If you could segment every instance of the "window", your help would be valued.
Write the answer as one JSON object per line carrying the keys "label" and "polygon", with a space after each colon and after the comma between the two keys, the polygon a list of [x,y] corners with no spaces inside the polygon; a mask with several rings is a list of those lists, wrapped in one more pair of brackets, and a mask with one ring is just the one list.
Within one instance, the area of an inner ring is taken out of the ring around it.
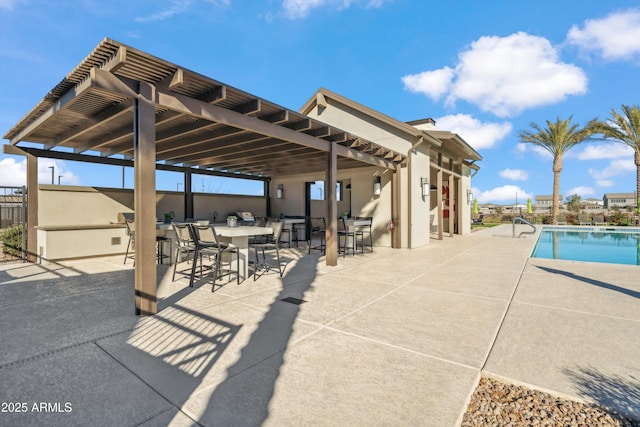
{"label": "window", "polygon": [[[310,196],[311,194],[311,200],[325,200],[325,181],[316,181],[311,184]],[[342,201],[343,199],[342,195],[343,191],[342,181],[338,181],[336,185],[336,197],[337,201]]]}

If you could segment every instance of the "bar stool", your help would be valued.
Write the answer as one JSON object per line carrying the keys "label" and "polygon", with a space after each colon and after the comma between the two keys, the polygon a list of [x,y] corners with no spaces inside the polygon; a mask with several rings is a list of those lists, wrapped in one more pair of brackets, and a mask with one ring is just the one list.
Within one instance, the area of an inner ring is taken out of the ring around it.
{"label": "bar stool", "polygon": [[[319,217],[317,218],[310,218],[310,232],[307,240],[308,244],[308,253],[310,254],[312,249],[315,250],[320,250],[323,255],[326,249],[325,236],[326,238],[326,223],[324,217]],[[318,246],[312,247],[312,241],[314,235],[320,235],[320,245]]]}
{"label": "bar stool", "polygon": [[[365,225],[360,225],[356,226],[356,232],[360,234],[361,238],[362,250],[364,253],[364,247],[367,246],[371,248],[371,252],[373,252],[372,226],[372,217],[356,217],[356,220],[361,223],[365,221],[368,223]],[[365,245],[365,239],[367,233],[368,235],[369,244]]]}
{"label": "bar stool", "polygon": [[192,266],[189,286],[193,287],[194,282],[196,275],[196,268],[197,260],[200,259],[200,277],[202,277],[202,256],[207,255],[215,258],[214,263],[211,267],[213,271],[212,293],[215,289],[215,283],[222,276],[221,271],[223,259],[222,258],[223,253],[231,253],[228,276],[234,273],[231,269],[233,262],[233,256],[235,254],[237,271],[235,272],[237,284],[240,284],[240,266],[239,251],[237,247],[230,243],[224,243],[219,241],[214,227],[210,225],[191,224],[188,229],[195,246],[194,259]]}
{"label": "bar stool", "polygon": [[[338,253],[343,253],[344,258],[348,249],[352,249],[352,254],[355,255],[357,248],[356,231],[350,231],[347,226],[344,217],[338,217]],[[344,245],[341,244],[341,238],[344,238]],[[352,241],[351,245],[349,245],[349,241]]]}
{"label": "bar stool", "polygon": [[[156,259],[157,263],[161,263],[166,258],[171,259],[172,247],[172,242],[170,238],[165,236],[156,236]],[[135,222],[133,218],[124,220],[129,239],[123,264],[126,264],[127,259],[130,258],[134,260],[134,267],[135,265],[135,252],[131,256],[129,253],[130,249],[135,246]],[[169,249],[168,254],[165,254],[164,247],[168,242]]]}

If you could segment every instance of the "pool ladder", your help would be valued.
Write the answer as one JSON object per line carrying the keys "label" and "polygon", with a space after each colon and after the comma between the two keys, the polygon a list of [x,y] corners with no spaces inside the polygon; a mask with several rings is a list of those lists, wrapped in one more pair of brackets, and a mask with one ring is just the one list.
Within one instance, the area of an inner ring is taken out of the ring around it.
{"label": "pool ladder", "polygon": [[516,230],[516,222],[518,222],[531,226],[533,230],[531,231],[524,231],[517,235],[518,239],[522,234],[535,234],[537,230],[536,226],[531,223],[523,218],[521,217],[515,217],[512,222],[512,238],[516,238],[515,232]]}

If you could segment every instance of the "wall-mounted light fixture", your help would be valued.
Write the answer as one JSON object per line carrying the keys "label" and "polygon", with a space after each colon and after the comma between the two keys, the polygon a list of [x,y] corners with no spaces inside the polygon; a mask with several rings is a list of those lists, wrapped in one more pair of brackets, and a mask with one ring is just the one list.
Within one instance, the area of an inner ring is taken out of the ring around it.
{"label": "wall-mounted light fixture", "polygon": [[428,178],[422,178],[421,176],[420,181],[422,196],[425,197],[429,196],[430,187],[429,180]]}
{"label": "wall-mounted light fixture", "polygon": [[470,204],[472,202],[473,198],[473,194],[471,190],[472,189],[467,189],[466,196],[467,194],[467,203]]}
{"label": "wall-mounted light fixture", "polygon": [[381,193],[381,178],[380,176],[376,176],[374,180],[373,187],[373,191],[374,195],[380,195]]}
{"label": "wall-mounted light fixture", "polygon": [[276,198],[279,199],[283,199],[284,193],[284,186],[283,184],[279,184],[277,187],[276,192]]}

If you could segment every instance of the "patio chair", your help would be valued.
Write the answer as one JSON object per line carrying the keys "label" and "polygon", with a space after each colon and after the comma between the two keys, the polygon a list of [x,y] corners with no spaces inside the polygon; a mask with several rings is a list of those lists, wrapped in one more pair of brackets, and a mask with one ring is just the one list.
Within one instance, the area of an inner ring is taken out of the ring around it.
{"label": "patio chair", "polygon": [[184,224],[172,223],[172,226],[176,235],[177,246],[172,281],[175,281],[177,266],[180,261],[182,256],[186,255],[186,261],[189,261],[191,255],[195,253],[195,244],[191,237],[191,233],[189,231],[189,224]]}
{"label": "patio chair", "polygon": [[[266,235],[264,241],[251,245],[254,251],[255,258],[254,271],[254,280],[257,280],[257,273],[260,269],[268,271],[271,267],[267,262],[266,255],[266,251],[275,250],[277,265],[280,277],[283,277],[284,270],[281,265],[279,254],[280,237],[284,223],[278,221],[269,223],[267,226],[273,229],[273,235]],[[262,253],[263,261],[262,265],[259,261],[259,251]]]}
{"label": "patio chair", "polygon": [[278,218],[270,218],[266,221],[272,224],[276,222],[281,222],[282,224],[281,234],[279,242],[282,244],[286,243],[288,246],[288,248],[291,248],[292,234],[292,228],[284,223],[284,219]]}
{"label": "patio chair", "polygon": [[[170,259],[172,250],[172,242],[170,238],[165,236],[156,236],[156,257],[157,263],[161,263],[163,259],[168,258]],[[129,252],[135,245],[135,222],[133,216],[125,218],[126,233],[129,237],[124,259],[123,264],[130,258],[134,260],[133,264],[135,267],[135,253],[130,255]],[[168,255],[165,255],[164,250],[164,245],[168,243],[169,247]]]}
{"label": "patio chair", "polygon": [[479,214],[478,218],[476,218],[472,219],[472,225],[483,225],[483,222],[484,214]]}
{"label": "patio chair", "polygon": [[[310,230],[307,241],[308,243],[308,253],[310,254],[312,249],[315,250],[320,250],[323,255],[325,253],[326,245],[325,241],[326,233],[326,223],[324,217],[319,217],[317,218],[310,218]],[[313,238],[315,235],[320,236],[320,245],[313,247],[312,244]]]}
{"label": "patio chair", "polygon": [[[338,253],[342,253],[345,258],[348,249],[352,249],[352,254],[355,255],[357,248],[357,244],[356,231],[348,228],[344,217],[338,217],[338,228],[337,232],[338,238]],[[348,243],[351,242],[351,245]]]}
{"label": "patio chair", "polygon": [[580,214],[579,217],[579,225],[591,225],[591,222],[588,215],[586,214]]}
{"label": "patio chair", "polygon": [[603,225],[607,225],[607,223],[605,220],[604,215],[595,215],[593,219],[594,221],[594,225],[597,226]]}
{"label": "patio chair", "polygon": [[[356,220],[361,221],[366,221],[369,223],[366,225],[362,225],[356,226],[356,232],[359,232],[361,236],[362,251],[364,252],[364,247],[367,246],[371,248],[371,252],[373,252],[372,222],[373,218],[371,217],[356,217]],[[365,238],[368,234],[368,238],[369,244],[367,245],[365,244],[366,240]]]}
{"label": "patio chair", "polygon": [[213,275],[212,292],[215,290],[215,282],[221,277],[222,257],[224,253],[231,253],[231,258],[229,265],[229,274],[231,274],[231,265],[233,261],[233,254],[235,254],[237,267],[236,275],[237,283],[240,284],[240,270],[239,251],[237,247],[232,244],[222,243],[218,241],[217,233],[212,225],[190,224],[189,230],[191,234],[191,238],[195,245],[194,259],[190,279],[190,287],[192,287],[196,276],[196,264],[195,260],[200,259],[200,277],[202,277],[203,264],[202,256],[207,255],[214,258],[214,264],[211,265]]}
{"label": "patio chair", "polygon": [[567,224],[566,215],[564,214],[558,214],[556,218],[557,225],[565,225]]}

